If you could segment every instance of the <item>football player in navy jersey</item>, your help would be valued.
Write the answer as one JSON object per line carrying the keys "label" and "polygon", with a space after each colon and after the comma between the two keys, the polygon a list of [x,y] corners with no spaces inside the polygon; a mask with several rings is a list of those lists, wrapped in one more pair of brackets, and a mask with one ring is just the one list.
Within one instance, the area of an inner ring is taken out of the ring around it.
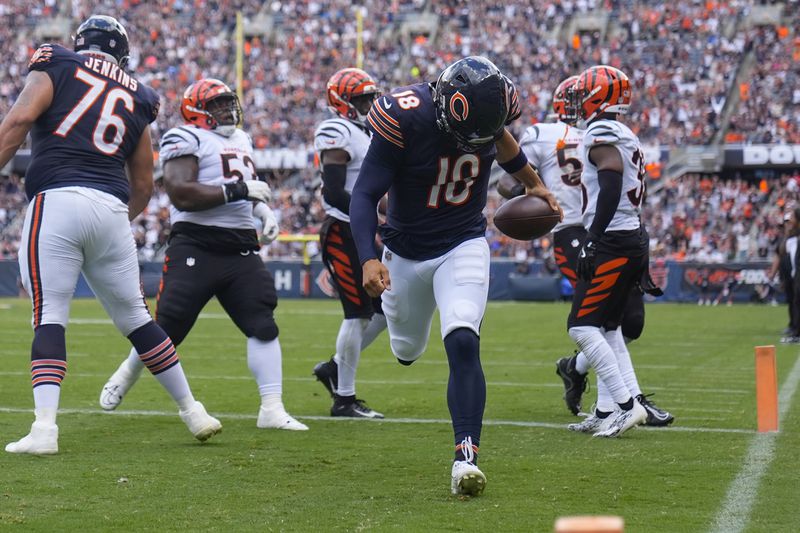
{"label": "football player in navy jersey", "polygon": [[[479,333],[488,295],[490,254],[485,236],[486,220],[482,213],[485,206],[490,169],[495,159],[527,187],[527,193],[545,198],[555,210],[561,210],[505,126],[520,116],[517,93],[513,85],[490,60],[473,56],[459,60],[445,69],[434,84],[421,83],[400,88],[375,100],[367,119],[374,134],[353,192],[350,207],[351,225],[363,271],[363,285],[371,296],[381,295],[394,355],[403,365],[410,365],[426,350],[434,309],[438,306],[441,317],[441,332],[450,368],[447,398],[455,435],[455,457],[451,474],[451,489],[454,494],[478,495],[483,491],[487,478],[476,465],[486,396],[485,381],[479,358]],[[384,193],[389,192],[387,221],[379,230],[385,247],[382,260],[378,259],[373,237],[378,225],[376,206]]]}
{"label": "football player in navy jersey", "polygon": [[180,415],[196,438],[204,441],[221,430],[220,422],[208,414],[202,404],[194,399],[171,340],[151,318],[141,291],[136,250],[129,223],[147,204],[153,188],[153,158],[149,125],[158,116],[159,100],[155,92],[123,70],[128,58],[128,36],[122,25],[110,16],[91,16],[77,28],[74,51],[52,44],[42,45],[31,59],[25,87],[0,126],[0,169],[12,158],[30,130],[32,141],[32,159],[25,178],[26,193],[30,201],[24,225],[19,259],[22,281],[32,300],[34,337],[31,349],[31,372],[36,417],[29,435],[6,446],[7,453],[53,454],[58,452],[58,429],[56,422],[61,382],[66,373],[65,335],[71,298],[81,271],[119,330],[128,338],[150,370],[178,404]]}

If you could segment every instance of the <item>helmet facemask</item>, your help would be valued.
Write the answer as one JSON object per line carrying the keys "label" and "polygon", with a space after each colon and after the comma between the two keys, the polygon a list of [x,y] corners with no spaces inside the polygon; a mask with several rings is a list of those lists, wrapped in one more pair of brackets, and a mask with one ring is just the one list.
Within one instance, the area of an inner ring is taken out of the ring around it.
{"label": "helmet facemask", "polygon": [[237,95],[233,94],[222,94],[208,101],[205,105],[204,111],[212,122],[212,130],[226,137],[230,137],[235,131],[243,116],[242,110]]}

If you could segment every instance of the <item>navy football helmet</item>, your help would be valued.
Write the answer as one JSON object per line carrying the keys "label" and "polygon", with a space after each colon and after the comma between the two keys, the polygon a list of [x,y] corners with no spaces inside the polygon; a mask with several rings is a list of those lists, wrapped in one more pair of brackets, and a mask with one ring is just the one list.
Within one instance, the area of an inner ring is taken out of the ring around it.
{"label": "navy football helmet", "polygon": [[114,59],[121,68],[125,67],[129,58],[129,45],[127,31],[115,18],[103,15],[92,15],[79,26],[75,36],[74,51],[79,52],[84,51],[101,53]]}
{"label": "navy football helmet", "polygon": [[518,116],[518,108],[516,93],[511,83],[492,62],[482,56],[470,56],[457,61],[443,71],[434,86],[433,98],[436,109],[438,127],[454,139],[459,149],[468,152],[474,152],[498,139],[502,135],[505,125]]}

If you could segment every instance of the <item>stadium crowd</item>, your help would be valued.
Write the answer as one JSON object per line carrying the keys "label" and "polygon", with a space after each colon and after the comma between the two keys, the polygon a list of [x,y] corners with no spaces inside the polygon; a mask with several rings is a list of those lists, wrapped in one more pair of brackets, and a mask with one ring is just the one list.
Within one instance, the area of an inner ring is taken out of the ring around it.
{"label": "stadium crowd", "polygon": [[[0,5],[0,115],[5,113],[16,98],[24,80],[27,61],[39,43],[38,23],[52,16],[75,22],[94,12],[120,13],[133,42],[130,65],[137,77],[162,94],[162,110],[154,129],[154,139],[179,121],[178,104],[182,89],[199,77],[212,76],[234,83],[236,60],[232,42],[237,9],[242,11],[246,25],[267,24],[269,32],[246,38],[243,83],[246,126],[257,148],[308,148],[315,124],[327,115],[323,95],[327,77],[357,56],[355,9],[363,10],[364,68],[375,75],[385,89],[435,77],[444,65],[461,56],[478,53],[488,55],[515,81],[524,98],[524,117],[516,129],[547,119],[553,83],[595,62],[616,65],[630,74],[636,90],[630,123],[645,144],[674,146],[709,143],[720,126],[721,114],[743,57],[752,49],[756,57],[752,81],[739,87],[740,104],[731,120],[729,141],[800,143],[800,37],[783,27],[743,28],[741,18],[752,6],[753,0],[683,0],[663,4],[633,0],[572,0],[510,3],[497,0],[365,0],[356,8],[347,0],[288,0],[265,3],[258,0],[112,0],[71,2],[20,0]],[[797,199],[796,175],[760,183],[722,181],[713,177],[685,176],[650,194],[646,212],[655,252],[680,259],[715,260],[766,257],[783,214]],[[271,179],[277,191],[275,205],[284,233],[316,232],[323,215],[313,170],[305,170],[289,179]],[[18,175],[2,177],[0,192],[0,257],[15,258],[25,201]],[[169,232],[166,195],[159,189],[145,214],[132,223],[142,259],[158,259]],[[529,243],[512,242],[491,227],[488,232],[494,256],[522,258],[547,257],[551,243],[546,239]],[[610,16],[605,29],[578,31],[570,40],[570,22],[598,8]],[[275,242],[268,253],[273,256],[300,255],[301,245]],[[424,25],[410,24],[420,12],[440,15],[435,29],[423,32]],[[487,208],[490,218],[498,200],[492,197]],[[791,14],[798,2],[787,0],[786,12]]]}

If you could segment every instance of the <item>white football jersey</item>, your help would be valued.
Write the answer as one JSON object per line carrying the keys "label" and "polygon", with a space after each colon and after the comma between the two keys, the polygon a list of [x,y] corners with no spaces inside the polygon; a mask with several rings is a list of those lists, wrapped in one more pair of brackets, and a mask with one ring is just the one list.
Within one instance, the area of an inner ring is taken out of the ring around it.
{"label": "white football jersey", "polygon": [[554,227],[554,231],[558,231],[566,227],[582,225],[582,199],[580,183],[583,166],[581,159],[584,131],[561,122],[533,125],[525,131],[520,141],[520,146],[527,158],[537,169],[546,186],[555,196],[564,211],[564,219]]}
{"label": "white football jersey", "polygon": [[640,205],[644,195],[645,161],[638,138],[627,126],[617,121],[602,119],[590,124],[585,133],[582,159],[584,167],[581,180],[586,195],[583,222],[586,229],[590,228],[595,216],[599,191],[598,174],[597,169],[589,160],[589,152],[592,147],[600,145],[613,145],[618,149],[623,160],[622,193],[616,212],[606,231],[632,230],[640,227]]}
{"label": "white football jersey", "polygon": [[[321,122],[314,133],[314,145],[317,155],[321,157],[323,151],[334,149],[344,150],[349,155],[350,159],[347,164],[345,190],[350,194],[356,182],[364,158],[367,152],[370,142],[370,135],[367,130],[358,126],[353,122],[339,118],[332,118]],[[326,203],[323,198],[323,204],[326,214],[344,222],[349,222],[349,215]]]}
{"label": "white football jersey", "polygon": [[[199,168],[198,182],[205,185],[221,187],[225,184],[234,182],[240,179],[247,180],[257,179],[256,167],[253,158],[252,142],[247,134],[240,129],[236,129],[233,135],[226,137],[208,130],[189,125],[183,125],[169,130],[161,139],[159,156],[162,163],[178,157],[187,156],[197,156]],[[198,211],[180,211],[171,204],[170,209],[171,223],[183,222],[234,229],[255,229],[252,201],[241,200]]]}

